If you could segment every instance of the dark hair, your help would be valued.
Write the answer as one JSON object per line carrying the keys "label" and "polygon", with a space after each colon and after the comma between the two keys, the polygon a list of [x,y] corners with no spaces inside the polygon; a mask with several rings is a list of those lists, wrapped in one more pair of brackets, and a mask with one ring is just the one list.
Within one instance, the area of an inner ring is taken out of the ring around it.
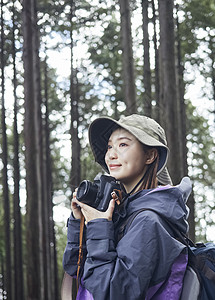
{"label": "dark hair", "polygon": [[148,167],[144,176],[144,179],[138,191],[145,189],[152,189],[157,187],[158,186],[157,173],[158,166],[159,160],[159,149],[155,147],[149,146],[143,144],[144,153],[150,150],[151,149],[157,149],[158,153],[157,157],[155,159],[152,163],[148,165]]}

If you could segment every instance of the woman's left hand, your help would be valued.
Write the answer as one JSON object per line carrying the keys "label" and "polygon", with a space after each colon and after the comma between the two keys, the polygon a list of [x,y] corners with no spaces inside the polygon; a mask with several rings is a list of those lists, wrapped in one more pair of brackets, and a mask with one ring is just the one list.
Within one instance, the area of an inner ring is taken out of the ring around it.
{"label": "woman's left hand", "polygon": [[115,205],[115,201],[113,198],[110,202],[108,208],[105,212],[100,211],[90,206],[78,201],[76,198],[74,201],[75,202],[80,206],[82,214],[84,215],[85,219],[85,224],[86,224],[90,221],[91,221],[95,219],[102,218],[106,219],[110,221],[112,220],[112,217]]}

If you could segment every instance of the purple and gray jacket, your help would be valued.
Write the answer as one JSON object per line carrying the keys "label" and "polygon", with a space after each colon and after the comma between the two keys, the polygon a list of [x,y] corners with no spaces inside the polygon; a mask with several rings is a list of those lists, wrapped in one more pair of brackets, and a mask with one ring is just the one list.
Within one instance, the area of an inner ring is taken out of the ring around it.
{"label": "purple and gray jacket", "polygon": [[[188,230],[188,225],[186,219],[188,215],[188,211],[185,203],[191,191],[191,184],[189,178],[185,177],[178,186],[170,187],[172,186],[159,187],[152,190],[144,190],[130,196],[121,208],[116,210],[112,222],[105,219],[97,219],[88,223],[85,229],[84,242],[84,258],[82,284],[79,289],[77,299],[82,300],[113,300],[117,299],[130,300],[145,299],[162,300],[166,299],[171,300],[175,300],[180,299],[184,275],[187,264],[187,255],[186,246],[182,244],[174,238],[171,229],[161,216],[163,216],[170,222],[176,226],[180,231],[186,233]],[[71,216],[68,221],[68,230],[67,243],[63,259],[63,265],[66,272],[72,276],[76,276],[78,255],[80,222]],[[146,210],[139,213],[135,218],[119,242],[116,242],[116,233],[122,219],[127,218],[130,214],[142,208],[151,209],[155,211]],[[159,214],[155,213],[156,210]]]}

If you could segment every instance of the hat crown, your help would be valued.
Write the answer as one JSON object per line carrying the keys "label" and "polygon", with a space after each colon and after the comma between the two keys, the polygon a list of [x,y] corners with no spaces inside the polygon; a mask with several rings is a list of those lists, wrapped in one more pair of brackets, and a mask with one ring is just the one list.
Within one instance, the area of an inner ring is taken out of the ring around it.
{"label": "hat crown", "polygon": [[154,120],[148,117],[135,114],[128,116],[124,116],[120,118],[119,123],[119,124],[133,127],[142,131],[143,131],[147,134],[165,145],[167,145],[167,143],[165,133],[163,128]]}

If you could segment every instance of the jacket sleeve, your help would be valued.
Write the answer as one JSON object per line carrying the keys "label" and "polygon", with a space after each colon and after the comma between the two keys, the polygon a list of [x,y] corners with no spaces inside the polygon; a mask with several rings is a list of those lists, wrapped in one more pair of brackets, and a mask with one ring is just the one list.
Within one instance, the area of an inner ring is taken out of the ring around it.
{"label": "jacket sleeve", "polygon": [[[79,253],[79,240],[80,224],[80,220],[74,218],[72,214],[68,220],[67,224],[68,228],[67,233],[67,244],[64,252],[63,259],[63,267],[66,272],[71,276],[75,276],[77,271],[77,265]],[[84,233],[83,240],[83,261],[85,260],[86,256],[86,244],[85,235]]]}
{"label": "jacket sleeve", "polygon": [[88,223],[87,227],[86,244],[88,252],[84,268],[84,282],[85,286],[93,295],[94,299],[98,300],[119,299],[129,300],[132,299],[143,299],[154,274],[159,273],[162,277],[167,276],[173,262],[183,249],[175,245],[174,239],[169,234],[160,221],[158,216],[154,213],[149,211],[140,213],[134,220],[128,231],[115,247],[114,242],[114,230],[112,221],[101,219],[97,219]]}

